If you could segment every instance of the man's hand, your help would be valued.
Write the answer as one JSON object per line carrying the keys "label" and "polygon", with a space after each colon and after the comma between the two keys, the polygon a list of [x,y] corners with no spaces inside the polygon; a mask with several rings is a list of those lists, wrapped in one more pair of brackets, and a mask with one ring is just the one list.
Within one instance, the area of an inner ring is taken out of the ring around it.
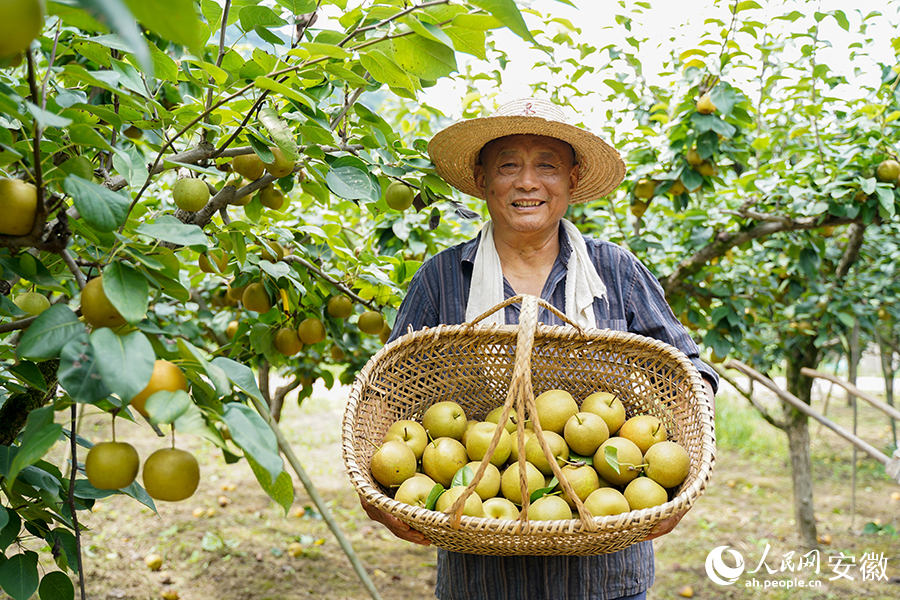
{"label": "man's hand", "polygon": [[375,507],[368,503],[360,495],[360,502],[362,507],[369,517],[369,518],[382,524],[393,534],[397,537],[403,540],[426,546],[431,545],[431,542],[420,532],[412,528],[407,524],[393,516]]}
{"label": "man's hand", "polygon": [[656,524],[642,541],[648,541],[669,533],[675,528],[687,512],[687,510],[682,511],[682,512],[665,519]]}

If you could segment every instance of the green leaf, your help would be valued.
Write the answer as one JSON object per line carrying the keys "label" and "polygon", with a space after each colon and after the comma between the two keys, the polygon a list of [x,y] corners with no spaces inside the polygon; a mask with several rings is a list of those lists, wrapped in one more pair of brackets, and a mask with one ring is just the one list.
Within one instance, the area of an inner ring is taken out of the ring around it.
{"label": "green leaf", "polygon": [[276,0],[277,4],[286,8],[296,15],[304,14],[312,12],[316,9],[317,5],[316,0]]}
{"label": "green leaf", "polygon": [[118,0],[75,0],[79,5],[100,22],[108,26],[114,31],[119,34],[148,76],[153,77],[153,67],[146,41],[137,26],[137,21],[124,3]]}
{"label": "green leaf", "polygon": [[77,574],[78,562],[78,551],[75,537],[73,531],[59,527],[46,533],[45,539],[54,550],[61,550],[56,559],[57,564],[63,569],[68,568]]}
{"label": "green leaf", "polygon": [[231,384],[225,372],[218,366],[212,364],[201,351],[183,338],[179,338],[177,342],[182,358],[189,361],[194,360],[200,365],[215,388],[217,397],[222,397],[231,392]]}
{"label": "green leaf", "polygon": [[0,530],[0,552],[4,552],[15,540],[17,538],[21,528],[21,518],[16,511],[5,509],[7,516],[7,522]]}
{"label": "green leaf", "polygon": [[77,145],[107,150],[111,149],[107,140],[102,137],[93,127],[85,124],[73,124],[67,131],[67,132],[73,144]]}
{"label": "green leaf", "polygon": [[220,368],[226,375],[230,381],[240,389],[252,397],[260,401],[264,401],[255,379],[253,371],[249,367],[231,359],[219,356],[212,360],[212,364]]}
{"label": "green leaf", "polygon": [[73,600],[75,596],[75,590],[74,585],[69,576],[60,571],[53,571],[46,574],[41,580],[38,590],[38,594],[41,600]]}
{"label": "green leaf", "polygon": [[35,363],[28,361],[23,361],[18,364],[12,366],[8,369],[18,380],[26,385],[46,393],[47,389],[46,383],[42,374],[39,368]]}
{"label": "green leaf", "polygon": [[474,478],[474,473],[468,465],[463,465],[454,475],[451,482],[451,487],[464,486],[468,486]]}
{"label": "green leaf", "polygon": [[108,328],[100,328],[92,332],[90,339],[99,371],[106,385],[124,402],[128,402],[145,388],[150,380],[155,362],[155,354],[152,346],[146,336],[139,330],[123,336],[117,335]]}
{"label": "green leaf", "polygon": [[146,412],[149,414],[150,422],[154,424],[169,424],[174,422],[178,418],[187,412],[190,407],[194,406],[189,395],[183,390],[170,391],[162,390],[153,394],[146,400],[145,407]]}
{"label": "green leaf", "polygon": [[269,90],[301,103],[313,109],[317,108],[307,96],[294,89],[265,76],[260,76],[255,78],[254,83],[258,88]]}
{"label": "green leaf", "polygon": [[194,53],[198,55],[202,52],[206,29],[195,8],[196,3],[192,0],[154,0],[150,2],[143,0],[124,0],[142,26],[168,40],[187,47]]}
{"label": "green leaf", "polygon": [[28,600],[38,588],[39,580],[38,567],[38,556],[36,552],[27,551],[11,556],[0,566],[0,588],[14,600]]}
{"label": "green leaf", "polygon": [[196,225],[183,223],[171,215],[165,215],[156,219],[154,223],[144,223],[137,228],[137,233],[162,241],[183,246],[198,247],[204,252],[207,248],[207,238],[202,229]]}
{"label": "green leaf", "polygon": [[264,28],[277,27],[281,27],[289,24],[270,8],[266,6],[246,6],[240,10],[239,15],[240,24],[243,31],[248,32],[253,30],[257,25]]}
{"label": "green leaf", "polygon": [[28,111],[39,125],[45,129],[53,127],[56,128],[64,128],[72,123],[71,119],[66,118],[41,108],[26,100],[25,105]]}
{"label": "green leaf", "polygon": [[691,121],[695,124],[698,133],[712,131],[729,139],[733,137],[737,131],[737,128],[723,120],[715,114],[710,114],[706,115],[698,113],[694,113],[691,117]]}
{"label": "green leaf", "polygon": [[146,160],[140,153],[134,145],[127,149],[116,148],[113,157],[113,165],[116,172],[123,176],[131,187],[140,186],[147,178],[149,174],[146,164]]}
{"label": "green leaf", "polygon": [[[9,516],[10,512],[4,507],[0,504],[0,530],[6,527],[9,522],[10,518]],[[0,547],[0,552],[6,549],[1,547]]]}
{"label": "green leaf", "polygon": [[46,453],[58,440],[62,431],[62,425],[54,422],[54,415],[53,406],[47,406],[32,410],[28,415],[18,452],[13,459],[7,477],[10,481],[14,480],[23,469],[35,463],[43,457]]}
{"label": "green leaf", "polygon": [[324,56],[344,60],[350,59],[353,55],[342,47],[336,45],[308,42],[297,44],[297,48],[305,49],[311,57]]}
{"label": "green leaf", "polygon": [[426,504],[425,508],[429,510],[435,510],[436,503],[440,495],[444,493],[445,489],[440,483],[436,483],[431,490],[428,495],[426,499]]}
{"label": "green leaf", "polygon": [[379,50],[360,51],[360,62],[376,81],[386,84],[391,87],[400,88],[410,90],[415,90],[420,86],[409,75],[392,57]]}
{"label": "green leaf", "polygon": [[87,479],[80,479],[76,481],[74,495],[79,498],[84,499],[102,499],[110,496],[123,494],[131,497],[157,513],[155,505],[153,500],[136,480],[129,486],[120,490],[100,490],[93,487]]}
{"label": "green leaf", "polygon": [[71,309],[62,304],[54,304],[40,315],[28,328],[23,335],[16,351],[18,358],[46,359],[57,357],[64,346],[74,337],[84,332],[84,324],[80,322]]}
{"label": "green leaf", "polygon": [[339,197],[350,200],[365,199],[375,202],[381,197],[381,188],[376,178],[366,171],[349,165],[331,169],[326,175],[325,181],[330,190]]}
{"label": "green leaf", "polygon": [[126,321],[132,324],[138,323],[145,318],[149,304],[149,284],[145,276],[141,272],[122,261],[114,261],[103,269],[102,287],[105,295]]}
{"label": "green leaf", "polygon": [[536,43],[527,26],[514,0],[470,0],[470,3],[485,10],[501,21],[504,25],[514,33],[526,41]]}
{"label": "green leaf", "polygon": [[299,160],[299,155],[297,145],[293,137],[292,131],[285,122],[281,119],[276,111],[270,107],[266,107],[259,111],[259,118],[271,137],[287,159],[294,161]]}
{"label": "green leaf", "polygon": [[111,232],[123,224],[126,220],[130,204],[127,198],[104,187],[74,175],[68,175],[64,181],[63,186],[65,192],[71,196],[80,215],[88,225],[101,232]]}
{"label": "green leaf", "polygon": [[463,27],[449,26],[443,30],[451,39],[454,47],[456,51],[466,53],[482,59],[486,59],[486,36],[483,31],[468,29]]}
{"label": "green leaf", "polygon": [[617,449],[614,445],[610,445],[605,447],[604,452],[604,456],[607,463],[616,473],[621,473],[620,468],[620,464],[617,457]]}
{"label": "green leaf", "polygon": [[289,474],[284,470],[278,475],[276,479],[272,482],[267,471],[261,466],[248,454],[245,457],[262,489],[277,503],[283,507],[286,516],[294,500],[294,493],[292,480]]}
{"label": "green leaf", "polygon": [[392,42],[393,55],[398,65],[411,74],[421,79],[430,80],[435,80],[448,75],[457,70],[454,48],[416,34],[408,36],[395,38]]}
{"label": "green leaf", "polygon": [[229,428],[234,443],[257,462],[270,476],[270,480],[273,485],[277,482],[278,475],[283,472],[284,464],[282,459],[278,452],[278,445],[277,440],[272,430],[259,414],[249,407],[236,402],[225,404],[223,419]]}

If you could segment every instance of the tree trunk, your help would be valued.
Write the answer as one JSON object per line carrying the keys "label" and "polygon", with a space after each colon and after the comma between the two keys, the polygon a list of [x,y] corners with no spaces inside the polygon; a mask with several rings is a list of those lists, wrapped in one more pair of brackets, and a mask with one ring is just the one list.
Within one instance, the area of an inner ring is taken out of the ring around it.
{"label": "tree trunk", "polygon": [[[788,437],[789,449],[791,463],[795,513],[795,518],[801,543],[807,548],[812,549],[818,546],[814,509],[812,469],[810,448],[809,421],[807,416],[793,408],[786,408],[785,431]],[[800,374],[801,367],[816,368],[819,353],[811,338],[802,340],[796,340],[797,344],[788,354],[786,369],[786,390],[810,405],[813,380]]]}
{"label": "tree trunk", "polygon": [[[849,342],[848,369],[848,382],[855,386],[857,385],[858,368],[861,358],[861,352],[859,336],[860,330],[859,321],[856,320],[852,329]],[[853,406],[857,398],[851,394],[847,398],[847,406]]]}

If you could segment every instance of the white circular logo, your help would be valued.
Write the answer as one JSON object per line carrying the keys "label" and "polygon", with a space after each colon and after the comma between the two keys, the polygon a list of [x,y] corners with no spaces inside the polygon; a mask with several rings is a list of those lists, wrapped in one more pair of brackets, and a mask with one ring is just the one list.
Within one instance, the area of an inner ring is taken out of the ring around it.
{"label": "white circular logo", "polygon": [[[713,582],[719,585],[730,585],[736,582],[738,578],[744,571],[744,560],[741,554],[734,550],[729,550],[729,546],[721,546],[712,550],[707,557],[705,564],[707,575]],[[732,567],[725,564],[723,560],[723,553],[727,550],[735,560],[736,566]]]}

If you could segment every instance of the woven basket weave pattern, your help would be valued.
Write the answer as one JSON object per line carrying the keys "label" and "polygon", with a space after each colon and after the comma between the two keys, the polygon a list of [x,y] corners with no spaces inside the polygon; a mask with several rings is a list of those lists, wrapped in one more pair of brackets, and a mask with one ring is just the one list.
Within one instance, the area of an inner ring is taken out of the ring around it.
{"label": "woven basket weave pattern", "polygon": [[468,418],[483,419],[487,412],[505,403],[513,377],[519,326],[456,326],[441,326],[405,335],[377,353],[358,376],[352,389],[345,414],[343,436],[344,455],[350,478],[359,493],[371,504],[395,516],[426,535],[436,546],[457,552],[502,555],[586,555],[617,551],[643,539],[656,523],[691,506],[704,490],[714,463],[713,416],[696,369],[682,353],[660,342],[628,333],[595,330],[584,333],[570,327],[535,326],[530,374],[534,395],[553,388],[569,391],[578,403],[597,390],[611,392],[621,397],[628,416],[647,413],[661,418],[670,439],[683,445],[691,459],[690,474],[669,502],[653,508],[593,520],[589,527],[579,519],[560,521],[519,521],[463,517],[456,528],[451,515],[398,503],[372,477],[367,465],[391,423],[401,419],[421,420],[424,411],[435,402],[449,399],[462,405]]}

